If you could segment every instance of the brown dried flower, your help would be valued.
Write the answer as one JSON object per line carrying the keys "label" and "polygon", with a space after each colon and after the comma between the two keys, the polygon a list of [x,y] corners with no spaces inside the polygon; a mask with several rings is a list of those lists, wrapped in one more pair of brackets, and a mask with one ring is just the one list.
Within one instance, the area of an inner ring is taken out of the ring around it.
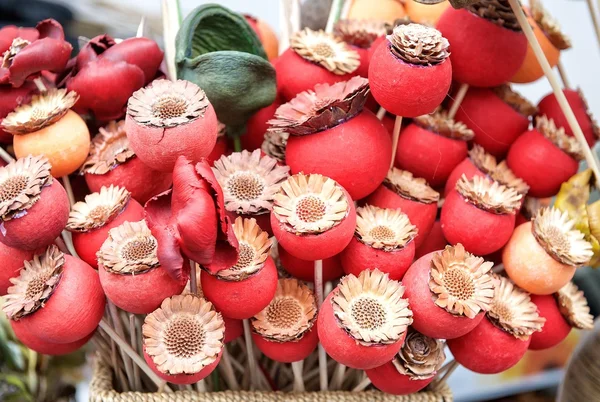
{"label": "brown dried flower", "polygon": [[85,196],[85,201],[81,201],[76,203],[72,206],[66,228],[70,231],[85,232],[94,229],[100,228],[110,221],[124,209],[131,198],[131,194],[124,188],[111,185],[108,187],[102,187],[100,192],[93,193]]}
{"label": "brown dried flower", "polygon": [[264,136],[264,140],[262,144],[261,149],[265,154],[272,157],[280,162],[285,163],[285,155],[287,146],[287,142],[290,134],[282,130],[274,130],[272,131],[267,131]]}
{"label": "brown dried flower", "polygon": [[293,35],[290,39],[290,46],[293,51],[306,60],[320,65],[336,75],[340,75],[349,74],[355,71],[360,65],[360,58],[357,52],[353,50],[345,43],[332,34],[328,34],[321,30],[316,31],[306,28]]}
{"label": "brown dried flower", "polygon": [[541,0],[530,0],[529,5],[531,15],[539,27],[544,33],[555,48],[559,50],[565,50],[571,48],[572,46],[570,39],[562,32],[561,28],[556,19],[551,16],[543,6]]}
{"label": "brown dried flower", "polygon": [[442,366],[446,357],[444,350],[445,344],[441,341],[424,335],[409,326],[407,335],[403,346],[392,362],[399,373],[408,376],[414,380],[426,380],[432,378]]}
{"label": "brown dried flower", "polygon": [[465,6],[465,9],[479,16],[488,20],[498,26],[519,32],[521,31],[520,25],[510,5],[509,0],[479,0]]}
{"label": "brown dried flower", "polygon": [[413,119],[413,122],[419,126],[425,129],[448,138],[466,141],[471,141],[474,137],[474,132],[463,123],[452,119],[448,117],[448,112],[441,110],[431,114],[419,116]]}
{"label": "brown dried flower", "polygon": [[584,294],[573,282],[569,282],[564,286],[555,294],[560,312],[571,326],[578,329],[587,330],[593,329],[594,325],[594,317],[590,313],[590,308]]}
{"label": "brown dried flower", "polygon": [[475,176],[470,180],[463,174],[456,184],[456,190],[468,201],[479,208],[497,214],[512,214],[519,210],[523,196],[514,189],[498,183],[497,181],[488,179],[487,177]]}
{"label": "brown dried flower", "polygon": [[404,25],[397,25],[394,29],[392,34],[387,37],[391,44],[391,50],[393,54],[405,62],[410,64],[430,66],[442,63],[450,54],[448,50],[449,46],[448,40],[442,36],[440,32],[434,28],[419,24],[412,23]]}
{"label": "brown dried flower", "polygon": [[416,237],[417,233],[417,228],[410,221],[407,215],[399,210],[395,209],[385,209],[369,205],[357,208],[357,222],[355,232],[357,239],[363,243],[377,249],[382,249],[386,251],[392,251],[402,248]]}
{"label": "brown dried flower", "polygon": [[11,65],[15,57],[20,51],[32,42],[22,38],[18,37],[12,40],[12,42],[10,46],[4,53],[2,56],[2,63],[0,63],[0,68],[4,68],[8,69]]}
{"label": "brown dried flower", "polygon": [[536,117],[536,129],[556,146],[576,160],[581,160],[584,158],[581,146],[575,138],[567,135],[563,127],[558,128],[552,119],[544,115]]}
{"label": "brown dried flower", "polygon": [[538,108],[517,92],[512,89],[510,85],[506,84],[496,87],[491,89],[503,102],[507,104],[523,116],[528,117],[536,115],[538,111]]}
{"label": "brown dried flower", "polygon": [[486,152],[484,148],[476,144],[475,143],[473,147],[469,152],[469,157],[472,163],[482,172],[488,175],[496,169],[497,165],[496,158],[492,155]]}
{"label": "brown dried flower", "polygon": [[403,197],[419,202],[429,204],[438,202],[440,198],[440,194],[427,184],[426,180],[422,178],[417,178],[413,176],[411,172],[398,169],[394,167],[388,173],[383,184],[392,191]]}
{"label": "brown dried flower", "polygon": [[374,41],[379,37],[387,33],[386,32],[385,24],[379,21],[348,19],[346,20],[339,20],[334,27],[334,34],[347,44],[361,48],[369,48]]}
{"label": "brown dried flower", "polygon": [[498,164],[494,170],[489,173],[490,177],[501,184],[513,189],[524,197],[527,193],[529,191],[529,187],[525,181],[515,175],[513,171],[507,165],[506,161],[503,161]]}
{"label": "brown dried flower", "polygon": [[81,173],[85,173],[102,175],[107,173],[119,165],[124,163],[135,156],[135,152],[130,148],[124,125],[126,121],[122,120],[118,122],[112,121],[106,126],[99,129],[99,133],[92,139],[89,154],[86,160],[81,167]]}

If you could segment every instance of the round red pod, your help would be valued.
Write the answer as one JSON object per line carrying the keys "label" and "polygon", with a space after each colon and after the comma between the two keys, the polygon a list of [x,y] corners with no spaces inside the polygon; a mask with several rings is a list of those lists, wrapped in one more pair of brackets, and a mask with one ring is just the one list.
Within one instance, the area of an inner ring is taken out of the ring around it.
{"label": "round red pod", "polygon": [[[300,259],[287,252],[279,243],[278,246],[278,251],[281,264],[285,271],[294,277],[307,282],[314,282],[314,261]],[[341,261],[340,254],[322,260],[323,262],[323,282],[333,281],[341,277],[344,273]]]}
{"label": "round red pod", "polygon": [[371,49],[375,44],[379,44],[378,40],[381,38],[385,39],[386,29],[385,24],[379,21],[374,21],[366,19],[345,19],[337,21],[334,27],[334,33],[359,54],[360,64],[357,70],[357,75],[368,78],[368,73],[371,55]]}
{"label": "round red pod", "polygon": [[435,251],[439,251],[444,249],[448,243],[444,236],[440,221],[436,220],[433,225],[428,235],[423,242],[420,247],[416,250],[415,255],[415,260],[420,258],[425,255]]}
{"label": "round red pod", "polygon": [[554,295],[531,295],[531,300],[537,307],[540,316],[546,319],[541,332],[537,332],[532,335],[529,349],[536,350],[541,350],[550,348],[558,344],[566,338],[570,332],[572,328],[561,313],[556,299]]}
{"label": "round red pod", "polygon": [[373,369],[365,370],[365,373],[373,385],[381,391],[393,395],[408,395],[419,391],[427,386],[434,380],[435,376],[433,376],[425,380],[413,380],[410,376],[406,375],[400,374],[392,362],[389,362],[381,366]]}
{"label": "round red pod", "polygon": [[[481,2],[473,5],[468,9],[456,9],[449,7],[441,16],[436,26],[451,44],[452,75],[455,80],[475,87],[491,87],[498,86],[510,80],[521,66],[526,56],[528,43],[526,37],[520,29],[515,17],[502,19],[495,17],[497,10],[486,2]],[[505,13],[510,17],[511,13]]]}
{"label": "round red pod", "polygon": [[315,350],[318,344],[318,338],[317,325],[315,324],[312,329],[305,334],[301,339],[295,342],[285,342],[283,343],[271,341],[255,333],[252,333],[253,342],[264,355],[273,360],[285,363],[290,363],[304,360],[306,358]]}
{"label": "round red pod", "polygon": [[243,333],[244,329],[243,328],[243,324],[242,320],[232,319],[227,317],[223,317],[225,328],[224,344],[227,344],[241,337]]}
{"label": "round red pod", "polygon": [[269,126],[268,121],[273,118],[276,110],[282,104],[278,97],[272,104],[259,110],[247,120],[245,134],[240,137],[242,148],[249,151],[260,149],[264,140],[264,136]]}
{"label": "round red pod", "polygon": [[10,279],[19,275],[19,272],[24,265],[24,261],[32,260],[34,253],[34,251],[22,250],[10,247],[0,243],[0,296],[5,296],[9,287],[12,286]]}
{"label": "round red pod", "polygon": [[170,383],[180,385],[189,385],[194,384],[202,380],[212,373],[216,368],[221,360],[222,352],[217,356],[215,361],[201,369],[198,373],[192,374],[183,374],[171,375],[163,373],[157,366],[151,357],[147,354],[145,346],[144,349],[144,358],[150,369],[162,379]]}
{"label": "round red pod", "polygon": [[[44,341],[55,343],[72,343],[86,337],[95,330],[104,313],[105,298],[97,273],[86,263],[78,259],[60,252],[56,246],[52,245],[41,255],[28,262],[18,278],[13,279],[14,286],[9,289],[4,309],[8,317],[13,321],[12,326],[17,327]],[[40,289],[35,295],[29,294],[30,289]],[[32,304],[33,308],[26,313],[24,307]]]}
{"label": "round red pod", "polygon": [[214,147],[217,139],[218,123],[214,109],[203,91],[197,86],[189,81],[179,80],[173,82],[166,80],[155,80],[150,85],[135,92],[129,100],[125,123],[125,128],[131,147],[137,156],[147,165],[157,170],[165,172],[172,172],[177,158],[182,155],[194,162],[209,155]]}
{"label": "round red pod", "polygon": [[33,334],[25,330],[20,326],[16,326],[12,325],[15,321],[11,321],[11,326],[18,340],[28,348],[38,353],[53,356],[57,356],[66,355],[74,352],[84,346],[92,338],[95,333],[95,330],[87,336],[79,340],[69,343],[59,343],[49,342],[39,338]]}
{"label": "round red pod", "polygon": [[563,129],[557,129],[552,120],[544,117],[538,117],[536,128],[528,131],[521,135],[511,146],[506,159],[509,168],[519,177],[525,181],[530,188],[529,195],[538,198],[544,198],[553,196],[557,194],[562,183],[566,181],[578,171],[579,162],[582,158],[580,146],[574,138],[565,136]]}
{"label": "round red pod", "polygon": [[436,191],[431,188],[424,179],[414,177],[410,172],[392,168],[388,173],[384,182],[369,196],[364,200],[367,204],[376,206],[382,208],[387,208],[398,209],[407,215],[411,223],[417,227],[417,234],[415,238],[415,247],[418,249],[428,235],[436,219],[438,207],[439,195]]}
{"label": "round red pod", "polygon": [[455,188],[456,184],[463,175],[469,180],[476,176],[484,177],[492,175],[497,166],[496,158],[488,153],[479,145],[474,145],[472,149],[468,151],[468,157],[456,166],[449,176],[446,182],[444,192],[445,195],[449,194]]}

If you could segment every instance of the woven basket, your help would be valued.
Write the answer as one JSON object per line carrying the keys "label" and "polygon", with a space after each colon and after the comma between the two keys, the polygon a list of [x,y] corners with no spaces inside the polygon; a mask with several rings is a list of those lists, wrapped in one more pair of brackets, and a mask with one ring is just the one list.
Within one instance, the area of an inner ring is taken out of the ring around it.
{"label": "woven basket", "polygon": [[376,391],[352,392],[347,391],[307,392],[299,393],[236,391],[212,392],[203,393],[191,391],[178,391],[171,393],[116,392],[113,388],[113,373],[110,367],[103,363],[101,359],[96,359],[94,374],[90,386],[90,402],[206,402],[210,401],[221,402],[277,402],[281,401],[298,402],[357,402],[361,401],[380,402],[452,402],[453,398],[450,389],[444,383],[435,391],[421,392],[406,396],[395,396]]}

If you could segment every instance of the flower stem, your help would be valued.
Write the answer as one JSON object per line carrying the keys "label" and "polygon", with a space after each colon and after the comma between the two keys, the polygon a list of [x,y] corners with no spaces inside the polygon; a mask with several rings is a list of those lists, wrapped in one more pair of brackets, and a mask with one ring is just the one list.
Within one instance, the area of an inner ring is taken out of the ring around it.
{"label": "flower stem", "polygon": [[469,88],[469,84],[462,83],[460,86],[452,105],[449,111],[448,116],[449,119],[454,119],[455,116],[458,110],[464,99]]}
{"label": "flower stem", "polygon": [[[323,292],[323,260],[316,260],[314,263],[314,280],[315,292],[317,297],[317,301],[318,309],[320,309],[324,299]],[[319,365],[320,383],[320,387],[321,391],[327,391],[328,389],[327,357],[324,349],[321,343],[319,343],[318,348]]]}
{"label": "flower stem", "polygon": [[241,152],[242,150],[241,140],[240,136],[237,135],[233,137],[234,147],[234,151],[237,152]]}

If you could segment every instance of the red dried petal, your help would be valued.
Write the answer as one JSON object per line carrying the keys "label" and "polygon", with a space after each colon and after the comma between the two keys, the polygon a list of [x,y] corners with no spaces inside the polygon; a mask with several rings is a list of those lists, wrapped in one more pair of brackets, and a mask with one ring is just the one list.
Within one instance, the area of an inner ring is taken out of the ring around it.
{"label": "red dried petal", "polygon": [[11,26],[6,26],[0,29],[0,55],[9,49],[14,39],[18,37],[32,42],[38,39],[40,33],[34,28],[27,28],[17,27],[13,25],[9,25]]}
{"label": "red dried petal", "polygon": [[190,200],[184,208],[180,209],[176,216],[177,228],[180,235],[181,241],[180,245],[186,256],[203,266],[208,266],[212,263],[215,252],[217,240],[217,216],[212,197],[205,191],[202,190],[197,192],[195,198]]}
{"label": "red dried petal", "polygon": [[129,38],[111,47],[102,54],[102,58],[114,61],[125,61],[141,68],[144,73],[146,83],[153,80],[163,59],[163,53],[158,46],[153,40],[142,37],[137,38]]}
{"label": "red dried petal", "polygon": [[47,70],[53,72],[61,72],[65,67],[69,59],[73,47],[67,42],[51,38],[42,38],[28,45],[16,54],[9,68],[11,84],[15,87],[20,87],[28,77],[39,73],[43,70]]}
{"label": "red dried petal", "polygon": [[62,41],[65,39],[64,32],[62,25],[57,21],[53,19],[48,19],[41,21],[37,24],[36,29],[39,33],[39,39],[46,38],[51,38]]}
{"label": "red dried petal", "polygon": [[156,226],[166,226],[170,224],[172,214],[171,210],[172,196],[172,190],[170,189],[153,197],[147,201],[144,207],[144,217],[149,228],[151,229]]}
{"label": "red dried petal", "polygon": [[112,37],[106,34],[102,35],[99,35],[93,38],[86,44],[81,49],[79,53],[76,58],[76,62],[75,66],[77,70],[82,69],[85,65],[94,60],[95,60],[108,49],[116,44],[116,43]]}
{"label": "red dried petal", "polygon": [[184,156],[179,156],[175,164],[173,172],[173,195],[172,208],[173,214],[177,214],[182,209],[186,207],[187,203],[194,199],[199,191],[210,192],[211,190],[209,185],[199,177],[191,161]]}

